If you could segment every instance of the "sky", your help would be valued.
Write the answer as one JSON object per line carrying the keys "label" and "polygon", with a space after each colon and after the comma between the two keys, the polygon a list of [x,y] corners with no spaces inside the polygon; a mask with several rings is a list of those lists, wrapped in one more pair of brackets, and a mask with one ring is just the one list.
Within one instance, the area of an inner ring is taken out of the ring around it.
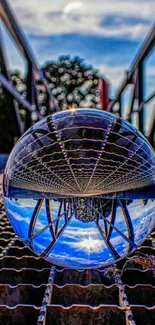
{"label": "sky", "polygon": [[[153,0],[95,0],[59,0],[55,1],[47,0],[9,0],[9,3],[13,10],[35,55],[38,62],[41,66],[46,61],[55,60],[61,55],[69,54],[73,56],[77,55],[85,59],[86,63],[91,64],[101,72],[110,82],[113,94],[123,78],[124,71],[128,69],[133,59],[154,22],[155,12],[155,1]],[[9,50],[10,62],[11,68],[16,68],[23,69],[23,62],[13,49],[12,45],[5,34],[5,41]],[[148,69],[149,79],[149,90],[153,89],[155,71],[155,67],[153,66],[154,58],[151,57]]]}
{"label": "sky", "polygon": [[[76,219],[73,214],[66,227],[49,253],[47,260],[56,264],[66,266],[64,267],[89,268],[100,267],[114,262],[114,259],[111,253],[101,235],[94,221],[86,223]],[[36,204],[36,200],[30,199],[18,199],[18,201],[5,197],[5,205],[10,222],[18,235],[22,240],[26,240],[28,238],[28,234],[30,222]],[[140,245],[153,228],[155,212],[155,201],[149,200],[147,204],[144,206],[141,200],[135,200],[127,207],[131,218],[135,236],[134,240],[135,244]],[[49,227],[33,240],[34,250],[39,255],[43,252],[53,239]],[[110,239],[110,242],[121,257],[127,254],[129,246],[127,241],[119,234],[117,230],[113,229]],[[48,225],[46,211],[44,202],[38,214],[34,232],[35,234],[41,229]],[[125,235],[127,236],[127,229],[123,213],[120,207],[117,207],[117,216],[115,222],[115,227]],[[59,202],[52,201],[51,203],[52,215],[54,221],[57,217],[59,206]],[[64,215],[62,215],[60,219],[59,229],[64,226],[65,220]],[[99,219],[99,224],[102,229],[104,229],[104,224],[102,219]],[[110,222],[110,215],[106,217]],[[53,226],[55,227],[55,222],[53,222]]]}

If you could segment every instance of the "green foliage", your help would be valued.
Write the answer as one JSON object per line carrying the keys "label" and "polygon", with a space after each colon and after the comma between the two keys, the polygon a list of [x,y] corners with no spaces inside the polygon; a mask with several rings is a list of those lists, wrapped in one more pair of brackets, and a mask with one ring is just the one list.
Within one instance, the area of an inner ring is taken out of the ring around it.
{"label": "green foliage", "polygon": [[87,65],[84,60],[78,57],[71,58],[68,56],[61,56],[56,63],[55,61],[48,62],[44,65],[43,70],[52,93],[56,99],[59,107],[62,109],[67,109],[74,104],[74,107],[98,107],[99,103],[98,92],[98,71]]}

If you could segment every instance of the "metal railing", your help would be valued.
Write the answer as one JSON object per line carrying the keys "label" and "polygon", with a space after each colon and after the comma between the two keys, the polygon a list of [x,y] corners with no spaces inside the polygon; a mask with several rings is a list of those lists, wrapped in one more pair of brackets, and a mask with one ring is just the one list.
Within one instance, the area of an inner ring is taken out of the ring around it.
{"label": "metal railing", "polygon": [[[18,23],[13,14],[8,4],[5,0],[0,0],[0,16],[1,20],[7,29],[9,33],[12,37],[17,47],[24,58],[26,62],[27,67],[26,78],[26,87],[27,85],[26,99],[21,95],[14,86],[12,82],[8,67],[5,50],[2,37],[2,30],[0,30],[0,82],[2,87],[6,93],[10,100],[9,105],[10,109],[12,108],[14,115],[19,136],[28,128],[33,124],[32,113],[36,115],[36,121],[42,118],[38,101],[37,94],[36,84],[38,80],[41,82],[44,87],[46,94],[46,116],[51,111],[56,109],[56,105],[53,97],[41,70],[38,65],[30,48],[28,43],[27,43]],[[20,104],[26,112],[25,122],[23,126],[23,123],[20,113],[19,108]]]}
{"label": "metal railing", "polygon": [[[127,86],[132,85],[132,93],[130,99],[128,110],[128,116],[125,118],[132,124],[132,118],[135,113],[137,113],[138,120],[137,122],[137,126],[141,132],[147,136],[148,139],[153,146],[155,145],[155,109],[153,109],[152,117],[150,118],[150,122],[148,128],[148,134],[146,135],[146,121],[144,114],[144,109],[145,105],[151,102],[155,97],[155,90],[151,93],[149,97],[145,99],[144,95],[145,91],[144,87],[145,85],[145,78],[144,67],[145,61],[148,57],[155,45],[155,26],[154,24],[149,33],[133,63],[128,72],[126,72],[126,76],[120,87],[118,89],[114,100],[111,101],[108,107],[108,110],[113,113],[118,113],[122,118],[125,107],[125,104],[122,99],[124,91],[127,89]],[[135,100],[137,100],[137,106],[135,109]]]}

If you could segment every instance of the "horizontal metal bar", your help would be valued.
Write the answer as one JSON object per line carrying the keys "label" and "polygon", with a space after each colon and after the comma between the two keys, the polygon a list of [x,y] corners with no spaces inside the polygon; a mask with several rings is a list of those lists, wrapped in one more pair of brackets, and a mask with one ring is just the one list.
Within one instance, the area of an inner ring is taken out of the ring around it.
{"label": "horizontal metal bar", "polygon": [[128,117],[131,117],[133,113],[139,113],[142,109],[144,106],[145,105],[149,103],[154,97],[155,99],[155,92],[153,92],[145,101],[141,102],[140,106],[139,106],[137,110],[137,108],[132,110],[130,114],[129,113]]}
{"label": "horizontal metal bar", "polygon": [[155,96],[155,91],[153,91],[151,95],[144,101],[144,104],[146,104],[152,100]]}
{"label": "horizontal metal bar", "polygon": [[11,82],[6,79],[2,73],[0,73],[0,82],[1,82],[3,87],[8,91],[9,91],[10,94],[23,105],[28,111],[33,112],[33,110],[29,102],[25,99],[23,99],[19,92],[12,86]]}
{"label": "horizontal metal bar", "polygon": [[2,85],[14,98],[15,99],[20,103],[21,103],[26,110],[32,113],[33,112],[35,112],[39,121],[41,118],[42,120],[43,116],[37,112],[37,110],[32,109],[32,107],[28,101],[26,99],[22,98],[22,97],[18,91],[12,86],[11,82],[6,79],[2,73],[0,73],[0,81],[2,84]]}

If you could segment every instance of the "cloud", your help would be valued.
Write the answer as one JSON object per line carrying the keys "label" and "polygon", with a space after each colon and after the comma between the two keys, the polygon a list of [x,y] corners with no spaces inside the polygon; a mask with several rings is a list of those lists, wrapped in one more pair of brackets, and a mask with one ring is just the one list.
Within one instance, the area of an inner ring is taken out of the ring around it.
{"label": "cloud", "polygon": [[[144,1],[133,0],[129,1],[121,0],[102,1],[98,0],[72,1],[64,0],[51,2],[50,0],[45,0],[47,1],[40,0],[38,5],[38,0],[29,0],[22,2],[19,0],[9,0],[19,20],[26,32],[34,34],[50,35],[55,34],[75,33],[101,35],[107,37],[126,37],[131,39],[142,38],[148,31],[152,22],[153,22],[155,13],[155,4],[154,0]],[[112,17],[110,26],[106,22],[108,17]],[[140,13],[140,20],[132,19],[137,17],[137,13]]]}
{"label": "cloud", "polygon": [[[69,267],[83,269],[88,267],[91,268],[101,267],[113,262],[114,261],[113,257],[107,255],[105,256],[99,256],[99,258],[95,260],[90,259],[88,258],[75,256],[56,254],[50,253],[50,255],[46,258],[51,262],[65,267]],[[105,261],[106,258],[106,263]]]}
{"label": "cloud", "polygon": [[76,2],[71,1],[73,2],[69,2],[64,9],[64,14],[69,14],[71,12],[80,8],[80,9],[83,8],[83,3],[82,2],[78,2],[74,1]]}
{"label": "cloud", "polygon": [[108,78],[112,83],[112,85],[115,89],[119,85],[124,77],[125,73],[125,71],[127,68],[127,66],[125,65],[112,66],[107,64],[100,64],[96,66],[97,68],[103,76],[108,76]]}

